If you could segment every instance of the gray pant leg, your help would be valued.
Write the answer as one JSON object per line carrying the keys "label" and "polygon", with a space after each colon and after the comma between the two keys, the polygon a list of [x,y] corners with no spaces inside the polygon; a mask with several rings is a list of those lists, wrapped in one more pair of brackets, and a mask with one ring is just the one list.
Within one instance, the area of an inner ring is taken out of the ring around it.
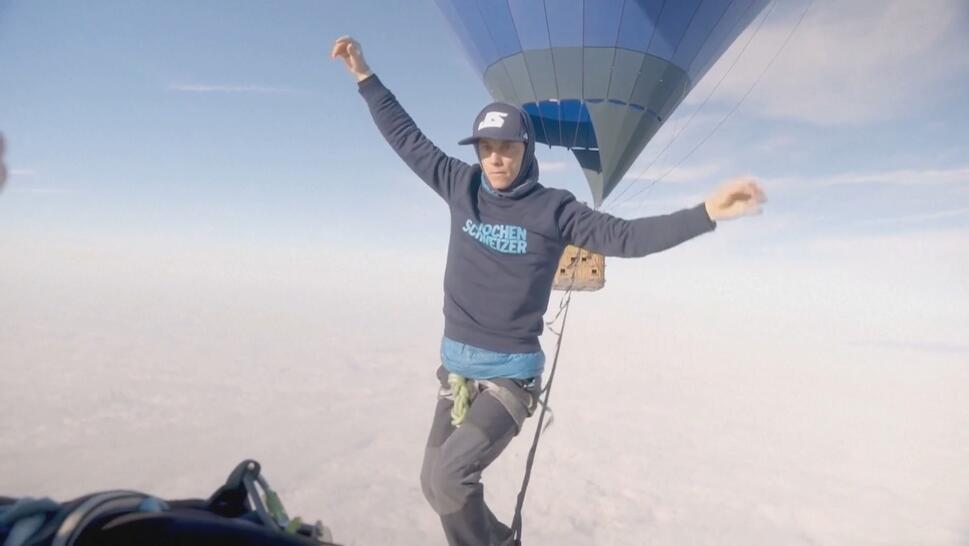
{"label": "gray pant leg", "polygon": [[422,491],[429,504],[438,513],[436,494],[431,485],[432,472],[437,464],[439,453],[442,445],[456,429],[451,423],[451,417],[450,413],[453,405],[451,401],[446,399],[439,399],[436,406],[430,432],[427,439],[420,477]]}
{"label": "gray pant leg", "polygon": [[[447,540],[452,546],[463,545],[483,546],[498,544],[510,536],[510,529],[496,518],[484,502],[484,486],[480,481],[482,472],[507,446],[519,430],[519,425],[500,401],[486,391],[476,397],[469,410],[465,423],[458,429],[450,425],[451,401],[439,399],[430,433],[421,474],[422,488],[426,498],[441,518]],[[526,399],[532,395],[523,392]],[[446,371],[441,382],[446,381]]]}
{"label": "gray pant leg", "polygon": [[487,506],[484,499],[484,486],[481,482],[482,471],[505,449],[517,432],[515,422],[500,403],[487,393],[483,393],[474,400],[464,424],[452,433],[441,446],[430,476],[430,486],[435,495],[436,507],[450,545],[486,546],[496,544],[507,536],[509,529],[499,522]]}

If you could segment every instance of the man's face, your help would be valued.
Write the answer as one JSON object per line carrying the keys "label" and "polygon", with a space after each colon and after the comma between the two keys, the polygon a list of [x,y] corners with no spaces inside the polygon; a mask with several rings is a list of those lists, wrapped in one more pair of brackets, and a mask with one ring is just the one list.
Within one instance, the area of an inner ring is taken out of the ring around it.
{"label": "man's face", "polygon": [[494,189],[501,190],[507,189],[516,178],[520,170],[526,146],[523,142],[490,139],[484,138],[479,141],[477,146],[480,163],[483,171]]}

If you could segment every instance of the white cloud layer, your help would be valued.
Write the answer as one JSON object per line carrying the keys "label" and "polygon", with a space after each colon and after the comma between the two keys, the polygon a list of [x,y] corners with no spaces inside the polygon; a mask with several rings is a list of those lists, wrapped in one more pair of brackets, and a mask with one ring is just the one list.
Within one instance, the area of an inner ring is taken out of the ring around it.
{"label": "white cloud layer", "polygon": [[299,94],[304,92],[295,88],[255,85],[216,85],[194,84],[171,84],[167,88],[172,91],[198,93],[241,93],[264,94]]}
{"label": "white cloud layer", "polygon": [[21,188],[11,188],[9,192],[16,193],[43,194],[56,194],[71,193],[75,190],[64,188],[56,188],[52,187],[46,188],[31,187],[27,188]]}
{"label": "white cloud layer", "polygon": [[907,224],[965,216],[969,216],[969,208],[961,208],[959,209],[951,209],[919,214],[902,215],[891,217],[872,219],[858,222],[859,224],[876,225]]}
{"label": "white cloud layer", "polygon": [[547,162],[539,161],[539,168],[541,173],[551,173],[566,172],[578,168],[573,164],[562,161],[549,161]]}
{"label": "white cloud layer", "polygon": [[[820,125],[853,124],[896,118],[918,110],[960,77],[964,79],[969,59],[969,4],[962,0],[939,0],[916,2],[908,0],[836,2],[817,0],[789,44],[744,104],[744,109],[769,117],[804,121]],[[748,90],[788,35],[805,5],[801,2],[778,7],[735,68],[714,96],[715,100],[733,104]],[[721,77],[747,37],[742,35],[693,92],[693,97],[703,97]]]}
{"label": "white cloud layer", "polygon": [[[965,234],[873,239],[837,248],[840,240],[820,242],[808,257],[801,248],[788,248],[790,261],[733,258],[719,251],[725,236],[740,233],[725,226],[713,235],[645,260],[609,260],[606,290],[575,295],[553,397],[557,423],[544,437],[528,500],[524,532],[536,544],[678,545],[765,544],[961,544],[969,485],[965,350],[968,293],[964,287]],[[232,465],[247,456],[259,459],[292,513],[323,520],[345,544],[443,544],[438,520],[422,499],[417,476],[435,391],[443,252],[430,258],[391,248],[384,255],[332,249],[242,246],[70,235],[30,240],[0,232],[0,256],[17,256],[0,269],[0,308],[8,310],[0,334],[0,358],[14,364],[4,373],[5,400],[19,415],[0,422],[2,494],[51,496],[62,501],[97,489],[130,488],[170,497],[207,496]],[[484,476],[490,503],[502,519],[511,516],[535,419]],[[942,259],[963,264],[945,273],[925,261]]]}
{"label": "white cloud layer", "polygon": [[[677,166],[671,170],[672,164],[653,164],[646,173],[642,173],[642,169],[637,170],[635,165],[630,171],[631,176],[624,178],[623,183],[631,182],[637,184],[651,182],[652,178],[662,176],[662,182],[677,182],[684,183],[688,182],[705,181],[713,179],[721,172],[723,166],[713,163],[703,163],[684,166]],[[645,163],[642,167],[646,167],[650,163]],[[642,174],[639,178],[632,178]]]}
{"label": "white cloud layer", "polygon": [[814,188],[821,186],[830,186],[870,184],[880,184],[914,186],[954,186],[958,187],[969,186],[969,167],[960,167],[949,169],[902,169],[887,171],[859,172],[847,172],[818,177],[778,177],[771,180],[772,185],[789,187],[794,186],[808,186]]}

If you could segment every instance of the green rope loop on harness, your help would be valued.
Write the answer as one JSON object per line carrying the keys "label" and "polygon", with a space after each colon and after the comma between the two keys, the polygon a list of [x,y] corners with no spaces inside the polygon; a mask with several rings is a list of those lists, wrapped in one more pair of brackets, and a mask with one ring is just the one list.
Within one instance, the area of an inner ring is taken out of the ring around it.
{"label": "green rope loop on harness", "polygon": [[290,518],[284,507],[280,497],[274,490],[267,490],[263,499],[268,512],[284,532],[290,534],[298,534],[299,530],[303,523],[301,517]]}
{"label": "green rope loop on harness", "polygon": [[298,534],[300,529],[303,524],[301,517],[297,516],[288,523],[284,530],[287,534]]}
{"label": "green rope loop on harness", "polygon": [[276,492],[272,490],[267,490],[264,497],[264,503],[266,506],[267,510],[273,519],[280,527],[285,528],[290,521],[290,519],[284,507],[280,498]]}
{"label": "green rope loop on harness", "polygon": [[449,373],[448,380],[453,398],[453,403],[451,411],[451,422],[453,426],[459,426],[464,422],[466,415],[471,403],[471,394],[467,379],[455,373]]}

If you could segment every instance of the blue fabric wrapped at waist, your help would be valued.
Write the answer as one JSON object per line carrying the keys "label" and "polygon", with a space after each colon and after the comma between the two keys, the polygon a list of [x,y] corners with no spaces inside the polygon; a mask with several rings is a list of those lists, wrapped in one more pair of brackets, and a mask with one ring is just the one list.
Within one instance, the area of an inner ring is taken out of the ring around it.
{"label": "blue fabric wrapped at waist", "polygon": [[495,378],[528,379],[540,377],[544,368],[545,356],[543,351],[524,353],[504,353],[492,351],[456,341],[444,336],[441,345],[441,357],[442,365],[450,372],[472,379],[490,379]]}

